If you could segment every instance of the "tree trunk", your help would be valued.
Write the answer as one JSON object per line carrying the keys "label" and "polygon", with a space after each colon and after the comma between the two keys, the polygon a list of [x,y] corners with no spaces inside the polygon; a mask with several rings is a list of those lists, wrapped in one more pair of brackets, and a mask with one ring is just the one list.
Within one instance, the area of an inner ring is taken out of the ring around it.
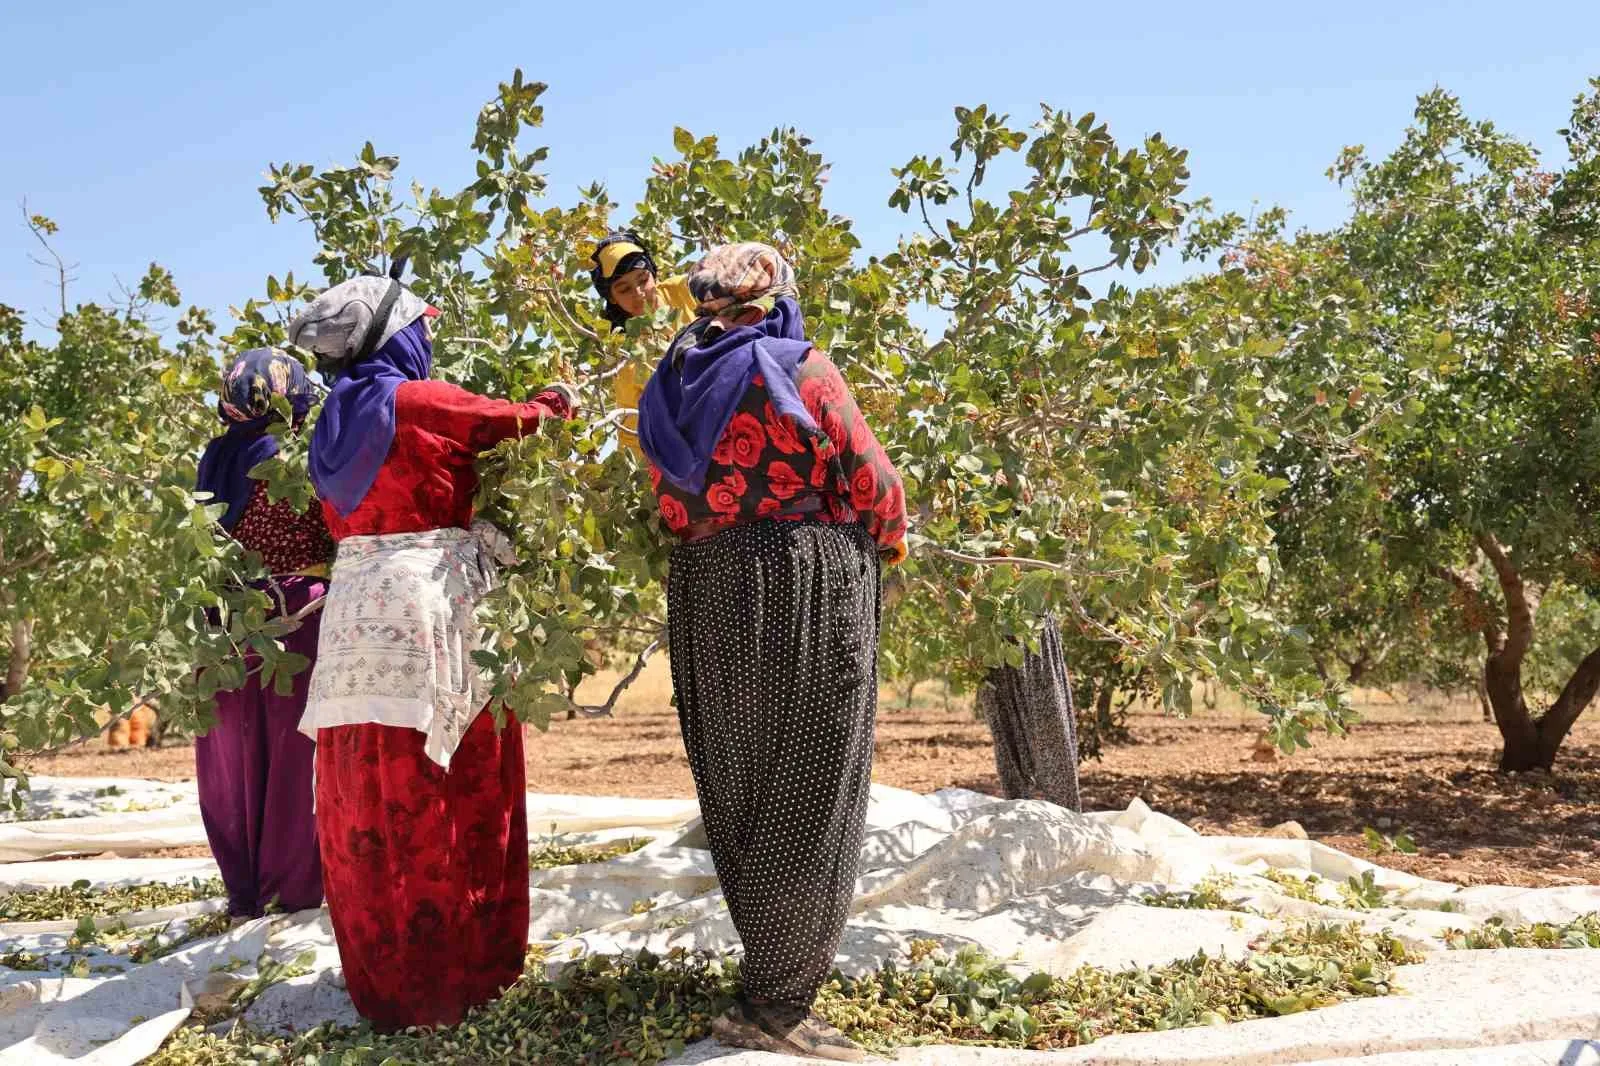
{"label": "tree trunk", "polygon": [[1482,714],[1482,720],[1486,723],[1492,723],[1494,719],[1492,707],[1488,693],[1483,671],[1479,671],[1475,690],[1479,700]]}
{"label": "tree trunk", "polygon": [[1549,767],[1554,755],[1554,747],[1546,757],[1539,724],[1535,722],[1526,702],[1521,675],[1524,660],[1534,640],[1536,597],[1531,593],[1509,551],[1492,534],[1484,533],[1475,538],[1478,547],[1493,569],[1505,601],[1505,626],[1499,624],[1494,607],[1486,602],[1475,579],[1469,575],[1446,571],[1448,576],[1480,617],[1487,652],[1482,680],[1503,745],[1500,767],[1501,771],[1522,771]]}
{"label": "tree trunk", "polygon": [[0,702],[20,692],[25,682],[31,655],[31,643],[34,626],[33,620],[28,618],[15,618],[10,623],[10,647],[4,685],[0,690]]}
{"label": "tree trunk", "polygon": [[1504,656],[1494,654],[1485,663],[1484,680],[1495,722],[1503,738],[1504,746],[1499,766],[1502,771],[1525,771],[1539,767],[1539,733],[1527,706],[1521,684],[1521,658],[1508,662]]}
{"label": "tree trunk", "polygon": [[1560,748],[1578,718],[1588,706],[1600,688],[1600,648],[1596,648],[1582,660],[1556,700],[1538,722],[1539,765],[1545,768],[1551,767]]}
{"label": "tree trunk", "polygon": [[907,683],[904,695],[904,706],[906,710],[910,710],[913,705],[914,694],[918,683],[914,680]]}

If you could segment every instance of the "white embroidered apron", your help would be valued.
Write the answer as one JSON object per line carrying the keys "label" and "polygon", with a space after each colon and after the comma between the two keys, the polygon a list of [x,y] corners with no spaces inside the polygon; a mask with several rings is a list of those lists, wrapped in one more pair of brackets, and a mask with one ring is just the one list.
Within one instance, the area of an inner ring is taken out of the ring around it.
{"label": "white embroidered apron", "polygon": [[415,729],[425,734],[424,752],[446,769],[464,734],[488,700],[493,681],[471,658],[482,636],[473,612],[481,598],[497,584],[497,562],[513,562],[504,534],[481,520],[470,530],[455,527],[421,532],[348,537],[340,542],[322,615],[318,653],[299,731],[315,739],[319,729],[344,725],[377,724]]}

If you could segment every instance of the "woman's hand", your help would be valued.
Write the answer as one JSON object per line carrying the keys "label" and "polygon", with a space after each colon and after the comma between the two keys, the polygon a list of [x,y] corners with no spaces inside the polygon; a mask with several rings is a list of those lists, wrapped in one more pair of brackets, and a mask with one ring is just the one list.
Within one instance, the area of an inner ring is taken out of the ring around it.
{"label": "woman's hand", "polygon": [[578,408],[578,393],[574,387],[565,383],[555,383],[547,386],[541,394],[552,394],[560,398],[566,406],[569,417],[577,416]]}

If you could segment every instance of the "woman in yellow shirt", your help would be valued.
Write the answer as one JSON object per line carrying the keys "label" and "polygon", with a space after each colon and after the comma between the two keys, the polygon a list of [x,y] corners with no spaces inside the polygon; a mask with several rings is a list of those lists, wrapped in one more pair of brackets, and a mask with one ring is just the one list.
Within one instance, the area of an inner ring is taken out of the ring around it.
{"label": "woman in yellow shirt", "polygon": [[[675,332],[695,320],[697,304],[682,275],[659,280],[654,258],[640,237],[632,231],[613,231],[597,245],[592,257],[594,265],[591,275],[596,290],[605,302],[604,315],[615,331],[623,330],[628,319],[654,313],[664,304],[673,311],[672,322]],[[621,369],[613,380],[613,396],[618,407],[636,409],[648,374],[641,375],[636,364],[630,362]],[[626,447],[639,454],[636,415],[623,420],[621,438]]]}

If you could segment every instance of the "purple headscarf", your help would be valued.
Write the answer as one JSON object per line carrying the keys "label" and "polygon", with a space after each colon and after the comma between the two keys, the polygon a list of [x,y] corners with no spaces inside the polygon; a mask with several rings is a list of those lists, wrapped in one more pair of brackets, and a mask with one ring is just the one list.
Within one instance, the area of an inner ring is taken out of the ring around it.
{"label": "purple headscarf", "polygon": [[805,337],[801,311],[793,299],[782,295],[762,321],[725,331],[702,346],[697,342],[705,323],[697,323],[676,340],[643,391],[639,404],[639,437],[643,453],[668,481],[686,492],[702,491],[711,455],[757,373],[762,374],[776,412],[793,417],[801,430],[814,433],[818,427],[796,391],[794,374],[813,346]]}
{"label": "purple headscarf", "polygon": [[224,375],[217,406],[219,418],[229,426],[225,432],[208,443],[200,461],[197,476],[197,491],[211,493],[212,503],[226,503],[227,509],[219,521],[230,532],[245,512],[255,486],[248,471],[278,453],[279,444],[269,430],[281,417],[271,406],[272,396],[282,396],[289,400],[296,427],[307,414],[314,399],[313,388],[301,364],[286,353],[269,347],[244,351]]}
{"label": "purple headscarf", "polygon": [[432,364],[432,348],[424,318],[418,318],[396,332],[370,356],[343,366],[318,417],[310,446],[309,473],[319,496],[347,518],[366,496],[390,450],[395,436],[395,392],[403,382],[428,379]]}

